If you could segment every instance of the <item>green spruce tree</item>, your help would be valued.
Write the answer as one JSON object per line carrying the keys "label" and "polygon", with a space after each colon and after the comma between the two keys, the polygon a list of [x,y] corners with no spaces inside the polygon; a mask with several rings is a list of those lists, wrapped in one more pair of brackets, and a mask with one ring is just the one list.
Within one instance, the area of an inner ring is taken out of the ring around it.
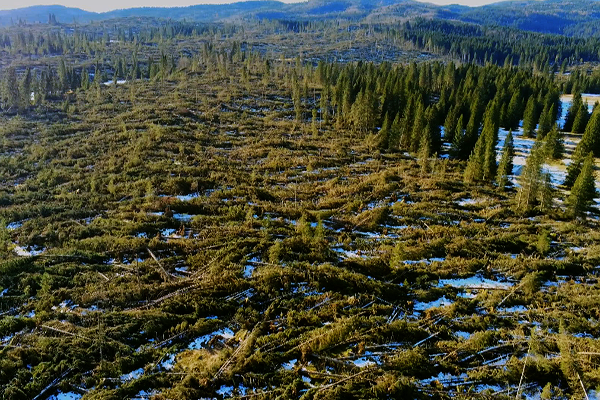
{"label": "green spruce tree", "polygon": [[415,101],[413,97],[410,97],[400,122],[401,129],[399,143],[399,147],[403,149],[409,149],[410,147],[412,136],[412,129],[416,110],[415,109]]}
{"label": "green spruce tree", "polygon": [[589,120],[590,116],[588,110],[588,105],[586,101],[578,110],[573,123],[572,130],[573,133],[583,133],[585,130]]}
{"label": "green spruce tree", "polygon": [[528,137],[533,137],[536,126],[537,119],[536,116],[536,100],[534,95],[531,95],[527,103],[524,114],[523,121],[523,136]]}
{"label": "green spruce tree", "polygon": [[553,105],[550,107],[545,107],[540,117],[537,132],[537,137],[542,139],[549,133],[552,128],[553,121],[555,112],[555,106]]}
{"label": "green spruce tree", "polygon": [[498,126],[496,121],[497,115],[496,111],[498,107],[491,106],[486,114],[483,130],[476,143],[475,147],[468,160],[467,166],[465,170],[464,177],[465,182],[472,182],[483,179],[488,180],[493,180],[496,174],[496,152],[495,150]]}
{"label": "green spruce tree", "polygon": [[582,137],[571,157],[571,161],[567,168],[567,175],[564,184],[567,188],[571,188],[580,174],[582,165],[585,158],[590,151],[594,152],[598,157],[600,140],[600,108],[596,108],[593,113]]}
{"label": "green spruce tree", "polygon": [[594,172],[594,156],[592,152],[589,152],[584,161],[580,172],[571,190],[571,192],[567,200],[567,205],[570,215],[574,218],[582,217],[585,218],[585,213],[596,195]]}
{"label": "green spruce tree", "polygon": [[455,158],[459,158],[463,151],[464,135],[463,126],[464,118],[462,114],[459,118],[457,123],[455,127],[455,131],[453,135],[453,141],[451,147],[450,154]]}
{"label": "green spruce tree", "polygon": [[400,113],[398,112],[395,117],[390,128],[388,147],[388,149],[394,151],[398,149],[401,135],[401,130]]}
{"label": "green spruce tree", "polygon": [[567,111],[564,124],[562,128],[563,132],[571,132],[573,127],[574,120],[579,110],[583,105],[582,97],[580,93],[576,92],[573,96],[573,99],[571,105]]}
{"label": "green spruce tree", "polygon": [[519,91],[515,91],[508,105],[505,117],[505,128],[509,130],[513,130],[518,128],[522,110],[522,102],[521,97]]}
{"label": "green spruce tree", "polygon": [[380,150],[384,150],[388,149],[390,141],[391,124],[389,120],[389,116],[386,112],[381,128],[377,134],[377,141],[376,139],[377,146]]}
{"label": "green spruce tree", "polygon": [[415,117],[411,134],[409,145],[410,151],[413,153],[417,153],[418,149],[419,149],[421,140],[423,136],[426,125],[424,105],[420,101],[416,109]]}
{"label": "green spruce tree", "polygon": [[559,129],[558,125],[555,123],[553,127],[545,138],[545,151],[549,159],[554,160],[559,160],[563,158],[564,152],[564,135]]}
{"label": "green spruce tree", "polygon": [[527,159],[518,180],[520,185],[517,195],[515,209],[516,213],[524,214],[528,212],[533,208],[543,186],[544,176],[542,172],[542,168],[545,161],[545,153],[541,142],[535,142],[530,154]]}
{"label": "green spruce tree", "polygon": [[514,142],[513,137],[512,130],[510,130],[507,135],[504,142],[501,159],[498,167],[497,176],[497,182],[500,189],[503,190],[505,189],[509,182],[509,176],[512,175],[513,166],[514,150]]}

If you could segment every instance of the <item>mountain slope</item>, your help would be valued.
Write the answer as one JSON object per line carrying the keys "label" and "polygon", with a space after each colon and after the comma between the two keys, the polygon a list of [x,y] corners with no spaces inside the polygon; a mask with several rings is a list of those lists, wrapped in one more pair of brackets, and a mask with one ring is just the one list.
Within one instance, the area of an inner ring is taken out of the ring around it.
{"label": "mountain slope", "polygon": [[101,19],[100,14],[76,8],[71,8],[59,5],[51,5],[49,6],[34,6],[12,10],[0,10],[0,25],[8,25],[22,21],[29,23],[47,23],[50,14],[54,14],[58,22],[65,23],[71,23],[75,20],[78,22],[89,22],[90,20]]}
{"label": "mountain slope", "polygon": [[214,22],[254,15],[260,12],[275,12],[284,11],[286,4],[276,1],[246,1],[225,5],[197,5],[185,7],[159,8],[136,8],[117,10],[99,14],[100,19],[104,19],[128,17],[160,17],[180,20],[184,19],[202,22]]}
{"label": "mountain slope", "polygon": [[105,13],[96,13],[60,6],[36,6],[14,10],[0,11],[0,25],[7,25],[21,21],[32,23],[48,22],[48,14],[54,14],[58,22],[66,23],[138,16],[202,22],[217,22],[252,17],[272,19],[309,19],[346,18],[359,21],[372,22],[390,22],[419,17],[453,20],[484,25],[499,25],[539,32],[580,36],[600,36],[600,2],[596,0],[543,0],[507,1],[479,7],[453,6],[441,6],[409,0],[311,0],[303,3],[289,4],[270,0],[268,1],[251,1],[222,5],[198,5],[186,7],[162,8],[136,8],[110,11]]}

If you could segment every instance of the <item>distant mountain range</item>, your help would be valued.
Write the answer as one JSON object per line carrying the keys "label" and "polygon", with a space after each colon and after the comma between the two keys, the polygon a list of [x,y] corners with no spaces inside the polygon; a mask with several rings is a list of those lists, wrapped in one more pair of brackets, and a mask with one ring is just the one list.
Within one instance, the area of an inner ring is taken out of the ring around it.
{"label": "distant mountain range", "polygon": [[499,25],[540,32],[570,35],[574,36],[583,35],[600,36],[600,0],[542,0],[506,1],[479,7],[469,7],[456,5],[441,6],[409,0],[311,0],[303,3],[287,4],[277,1],[249,1],[223,5],[198,5],[186,7],[162,8],[135,8],[118,10],[102,13],[97,13],[61,6],[36,6],[12,10],[0,11],[0,24],[5,26],[22,21],[28,23],[47,23],[49,14],[53,14],[59,23],[82,23],[127,17],[149,17],[202,22],[221,22],[249,18],[304,20],[314,20],[332,18],[342,18],[368,22],[388,22],[419,17],[445,19],[485,25]]}

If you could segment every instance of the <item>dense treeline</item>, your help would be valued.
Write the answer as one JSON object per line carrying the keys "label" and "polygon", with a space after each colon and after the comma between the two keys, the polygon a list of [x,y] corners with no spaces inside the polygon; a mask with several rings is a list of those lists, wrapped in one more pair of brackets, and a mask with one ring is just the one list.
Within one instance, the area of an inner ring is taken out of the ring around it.
{"label": "dense treeline", "polygon": [[[338,23],[338,27],[344,27],[349,32],[360,32],[366,35],[374,35],[398,45],[403,48],[415,48],[437,54],[447,55],[458,61],[482,64],[491,63],[501,66],[507,64],[534,68],[539,71],[550,72],[564,71],[568,66],[584,62],[591,62],[600,60],[599,44],[600,39],[592,37],[576,38],[558,35],[544,34],[511,28],[492,26],[486,26],[434,19],[417,18],[403,23]],[[283,28],[296,32],[310,32],[331,29],[331,24],[317,21],[306,22],[278,20]]]}
{"label": "dense treeline", "polygon": [[440,126],[444,127],[444,141],[454,144],[452,150],[456,157],[465,159],[470,155],[485,124],[485,115],[490,116],[496,128],[516,129],[530,107],[528,118],[536,123],[544,113],[549,114],[549,124],[554,124],[559,110],[559,90],[547,77],[508,67],[461,65],[434,63],[413,64],[406,66],[400,66],[364,64],[348,65],[342,68],[335,64],[319,64],[315,73],[324,85],[323,96],[330,101],[324,101],[326,113],[331,113],[339,126],[352,126],[367,133],[379,128],[378,145],[383,150],[408,150],[417,153],[421,150],[428,155],[439,153],[442,140]]}
{"label": "dense treeline", "polygon": [[419,47],[434,52],[442,52],[465,62],[490,63],[502,65],[507,63],[524,66],[534,66],[537,70],[557,72],[561,66],[584,61],[597,61],[600,56],[598,51],[599,39],[595,38],[573,38],[557,35],[550,35],[497,27],[483,27],[439,20],[418,19],[412,22],[406,22],[401,30],[397,30],[397,35]]}

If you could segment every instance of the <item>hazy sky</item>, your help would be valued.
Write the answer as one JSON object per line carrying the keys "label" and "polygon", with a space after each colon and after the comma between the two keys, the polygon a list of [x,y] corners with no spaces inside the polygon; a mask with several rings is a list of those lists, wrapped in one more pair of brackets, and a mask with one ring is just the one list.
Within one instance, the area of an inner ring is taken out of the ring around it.
{"label": "hazy sky", "polygon": [[[47,5],[52,4],[59,4],[71,7],[79,8],[90,11],[102,12],[117,9],[148,6],[153,7],[178,6],[186,6],[196,4],[221,4],[234,2],[234,0],[131,0],[41,0],[0,0],[0,9],[12,9],[43,4]],[[430,3],[441,4],[461,4],[470,6],[474,6],[496,2],[499,0],[431,0]],[[282,0],[287,3],[298,2],[297,0]]]}

